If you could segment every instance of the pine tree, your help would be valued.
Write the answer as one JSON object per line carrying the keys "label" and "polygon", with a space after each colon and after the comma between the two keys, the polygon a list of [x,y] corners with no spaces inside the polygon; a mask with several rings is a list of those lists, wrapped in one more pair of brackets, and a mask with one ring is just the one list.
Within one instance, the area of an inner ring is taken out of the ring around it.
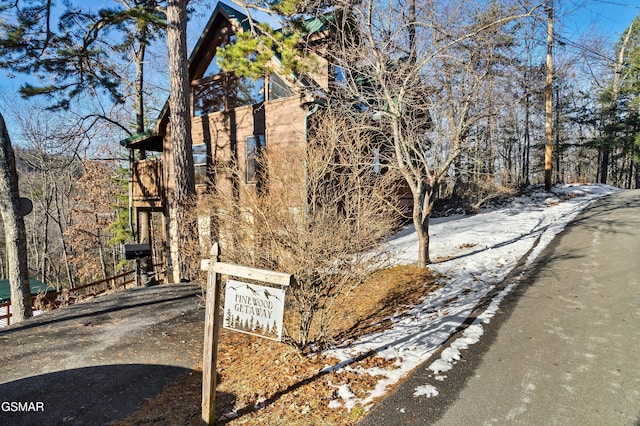
{"label": "pine tree", "polygon": [[189,96],[189,86],[187,62],[186,24],[187,26],[186,0],[167,0],[167,43],[170,86],[169,109],[171,131],[169,137],[172,164],[166,166],[173,168],[174,183],[173,190],[169,192],[168,200],[170,219],[169,227],[172,269],[171,273],[173,282],[178,282],[189,279],[188,259],[181,257],[180,247],[187,245],[190,239],[194,237],[195,226],[189,219],[189,213],[195,194],[195,175],[193,161]]}
{"label": "pine tree", "polygon": [[[165,26],[164,17],[160,11],[162,2],[155,0],[138,1],[129,8],[127,2],[122,3],[125,7],[119,5],[92,11],[85,7],[80,8],[70,3],[65,3],[66,8],[56,21],[49,1],[30,0],[15,3],[20,9],[5,5],[6,13],[14,11],[14,20],[0,20],[0,34],[4,33],[4,37],[0,38],[0,66],[14,71],[42,77],[39,81],[48,83],[40,85],[24,84],[20,91],[24,97],[44,95],[53,100],[50,109],[68,109],[75,98],[87,94],[95,95],[101,92],[110,96],[115,103],[123,103],[125,99],[121,87],[129,84],[127,76],[123,75],[118,58],[129,60],[130,51],[134,50],[140,65],[142,65],[146,46],[159,35]],[[114,43],[113,30],[122,34],[120,43]],[[140,72],[135,81],[142,77]],[[139,97],[143,91],[138,88]]]}

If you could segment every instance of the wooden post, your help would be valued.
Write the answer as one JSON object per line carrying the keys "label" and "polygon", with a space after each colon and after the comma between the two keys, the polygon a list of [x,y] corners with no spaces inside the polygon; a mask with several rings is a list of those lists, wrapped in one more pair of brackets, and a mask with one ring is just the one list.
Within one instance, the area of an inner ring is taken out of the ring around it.
{"label": "wooden post", "polygon": [[214,270],[215,263],[218,261],[219,253],[219,247],[216,242],[212,247],[210,253],[211,259],[207,267],[208,273],[205,316],[204,334],[203,367],[202,418],[202,423],[206,425],[215,425],[215,396],[217,380],[216,361],[217,363],[217,350],[219,330],[219,309],[220,277]]}

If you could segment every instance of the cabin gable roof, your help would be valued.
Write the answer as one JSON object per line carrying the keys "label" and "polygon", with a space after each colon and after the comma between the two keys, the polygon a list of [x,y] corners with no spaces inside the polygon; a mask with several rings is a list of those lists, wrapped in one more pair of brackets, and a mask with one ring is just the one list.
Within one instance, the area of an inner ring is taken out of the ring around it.
{"label": "cabin gable roof", "polygon": [[[231,7],[219,1],[188,59],[189,83],[202,77],[208,68],[225,36],[232,34],[240,30],[250,30],[249,18],[246,15]],[[164,134],[169,121],[169,100],[167,99],[154,128],[154,134]]]}
{"label": "cabin gable roof", "polygon": [[250,23],[249,19],[246,15],[223,3],[219,2],[205,27],[188,60],[189,66],[189,74],[190,82],[202,78],[214,57],[217,50],[225,36],[240,31],[238,30],[246,31],[250,30]]}
{"label": "cabin gable roof", "polygon": [[[251,30],[250,18],[245,14],[226,4],[218,2],[189,57],[188,62],[189,83],[201,79],[214,59],[218,48],[228,36],[238,32]],[[169,123],[169,100],[167,99],[159,115],[152,132],[135,135],[121,141],[122,145],[128,148],[156,151],[162,151],[162,139]],[[330,18],[322,17],[312,19],[303,23],[307,37],[313,36],[320,37],[325,34],[329,26]],[[274,63],[279,65],[279,58],[274,54]],[[296,84],[309,85],[310,81],[301,81]],[[298,81],[299,76],[293,78]]]}

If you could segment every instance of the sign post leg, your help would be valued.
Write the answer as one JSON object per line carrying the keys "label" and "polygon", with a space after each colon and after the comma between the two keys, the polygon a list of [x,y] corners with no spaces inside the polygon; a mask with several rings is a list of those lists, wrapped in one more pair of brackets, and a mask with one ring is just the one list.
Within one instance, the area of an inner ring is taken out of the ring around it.
{"label": "sign post leg", "polygon": [[211,249],[211,258],[208,268],[204,333],[203,368],[202,417],[202,423],[206,425],[215,425],[215,397],[217,378],[216,364],[217,362],[217,350],[219,330],[219,311],[220,279],[219,274],[214,272],[213,267],[218,260],[219,252],[218,244],[216,242]]}

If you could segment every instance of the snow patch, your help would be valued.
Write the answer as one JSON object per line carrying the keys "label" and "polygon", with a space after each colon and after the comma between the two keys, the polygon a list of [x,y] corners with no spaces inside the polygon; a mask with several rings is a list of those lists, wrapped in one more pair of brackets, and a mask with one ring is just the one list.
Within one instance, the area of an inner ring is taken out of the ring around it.
{"label": "snow patch", "polygon": [[343,407],[350,411],[357,403],[358,401],[355,394],[351,390],[348,384],[333,386],[330,381],[328,385],[337,389],[336,394],[337,398],[333,400],[328,404],[328,408],[341,408]]}
{"label": "snow patch", "polygon": [[415,390],[413,394],[414,397],[425,396],[429,398],[439,395],[438,391],[434,386],[430,385],[423,385],[415,388]]}
{"label": "snow patch", "polygon": [[[356,397],[347,387],[338,389],[338,396],[330,405],[352,407],[356,404],[366,407],[431,357],[466,321],[483,298],[492,297],[490,303],[450,346],[443,351],[428,367],[439,381],[447,379],[442,373],[449,371],[463,356],[463,350],[478,342],[484,333],[483,324],[487,324],[497,312],[503,299],[519,283],[517,278],[493,296],[493,290],[499,286],[522,258],[526,264],[532,263],[553,238],[583,209],[598,198],[620,190],[604,185],[566,185],[554,187],[552,197],[541,189],[513,200],[508,206],[492,209],[473,216],[459,215],[434,219],[430,222],[432,270],[448,278],[443,287],[432,293],[420,304],[410,309],[403,315],[393,315],[391,329],[365,336],[345,346],[326,351],[324,355],[337,359],[337,364],[325,370],[338,371],[343,368],[361,374],[370,374],[378,379],[374,388],[364,398]],[[418,247],[417,234],[409,226],[388,241],[396,264],[412,264],[417,259]],[[382,369],[348,368],[360,356],[371,352],[384,359],[397,359],[394,369]]]}

